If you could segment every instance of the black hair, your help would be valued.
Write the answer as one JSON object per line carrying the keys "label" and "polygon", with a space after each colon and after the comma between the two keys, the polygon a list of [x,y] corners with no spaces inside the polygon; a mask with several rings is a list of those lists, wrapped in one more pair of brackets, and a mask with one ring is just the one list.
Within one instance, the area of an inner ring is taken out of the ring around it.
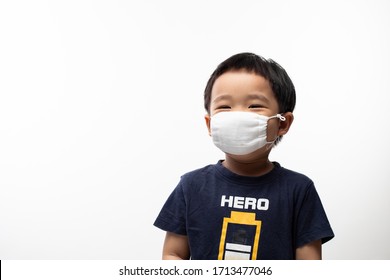
{"label": "black hair", "polygon": [[278,103],[279,109],[279,113],[293,112],[296,101],[296,95],[293,83],[285,70],[276,62],[270,59],[266,59],[258,55],[251,53],[241,53],[234,55],[219,64],[208,80],[204,93],[204,106],[207,112],[210,114],[210,110],[211,94],[214,83],[219,76],[229,71],[238,70],[245,70],[259,75],[268,80]]}
{"label": "black hair", "polygon": [[[296,98],[295,88],[292,81],[285,70],[276,62],[271,59],[266,59],[253,53],[249,53],[240,53],[232,56],[219,64],[210,77],[207,83],[204,93],[204,106],[208,114],[210,114],[211,95],[213,86],[217,78],[228,71],[243,70],[260,75],[269,81],[270,85],[278,103],[279,113],[293,112],[294,108],[295,108]],[[281,136],[275,141],[275,145],[281,140],[282,136]]]}

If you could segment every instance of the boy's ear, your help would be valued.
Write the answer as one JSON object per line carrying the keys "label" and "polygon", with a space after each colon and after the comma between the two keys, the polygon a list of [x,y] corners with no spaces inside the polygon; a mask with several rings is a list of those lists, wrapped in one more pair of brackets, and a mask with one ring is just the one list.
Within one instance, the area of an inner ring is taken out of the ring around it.
{"label": "boy's ear", "polygon": [[279,127],[278,136],[281,136],[286,134],[289,130],[294,119],[293,113],[292,112],[288,112],[283,114],[283,117],[285,117],[285,121],[280,121],[279,123]]}
{"label": "boy's ear", "polygon": [[210,124],[211,118],[209,114],[206,114],[205,117],[206,124],[209,134],[210,137],[211,135],[211,129]]}

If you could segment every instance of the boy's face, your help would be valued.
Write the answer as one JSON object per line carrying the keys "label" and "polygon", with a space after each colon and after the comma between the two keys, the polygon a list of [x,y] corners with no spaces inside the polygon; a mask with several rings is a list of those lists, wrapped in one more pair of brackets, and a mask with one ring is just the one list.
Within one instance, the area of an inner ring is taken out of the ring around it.
{"label": "boy's face", "polygon": [[[221,112],[240,111],[251,112],[270,117],[283,112],[279,112],[279,106],[269,83],[265,78],[257,74],[248,72],[244,70],[238,71],[230,71],[223,74],[217,78],[212,88],[210,106],[210,114],[205,117],[209,133],[211,133],[210,125],[210,121],[213,116]],[[286,113],[291,117],[291,121],[284,124],[284,122],[281,122],[276,118],[268,120],[267,133],[267,141],[273,141],[279,136],[283,135],[287,132],[292,120],[292,113]],[[286,125],[288,125],[287,129],[284,129]]]}
{"label": "boy's face", "polygon": [[[279,113],[282,113],[286,120],[282,122],[277,118],[268,119],[267,132],[267,142],[272,142],[279,136],[286,134],[289,129],[294,118],[291,112],[279,112],[279,106],[275,96],[269,83],[264,77],[244,70],[227,72],[218,77],[215,81],[211,92],[210,109],[210,113],[205,116],[207,127],[211,136],[211,119],[217,114],[221,112],[241,111],[250,112],[269,117],[274,116]],[[270,145],[266,146],[250,154],[242,156],[233,156],[238,160],[251,160],[269,155],[270,149]]]}

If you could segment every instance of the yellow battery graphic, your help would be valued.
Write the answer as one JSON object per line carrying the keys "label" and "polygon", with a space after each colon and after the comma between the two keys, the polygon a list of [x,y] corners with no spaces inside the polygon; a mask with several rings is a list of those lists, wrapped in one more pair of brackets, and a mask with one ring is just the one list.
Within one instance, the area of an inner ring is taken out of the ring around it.
{"label": "yellow battery graphic", "polygon": [[256,219],[256,214],[254,213],[231,211],[231,217],[225,217],[223,221],[219,250],[218,260],[235,260],[239,259],[248,260],[256,260],[257,256],[262,221]]}

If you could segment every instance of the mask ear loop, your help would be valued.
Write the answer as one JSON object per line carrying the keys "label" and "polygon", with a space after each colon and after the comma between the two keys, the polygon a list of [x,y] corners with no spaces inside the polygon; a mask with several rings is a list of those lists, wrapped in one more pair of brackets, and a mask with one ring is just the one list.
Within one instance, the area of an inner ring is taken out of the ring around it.
{"label": "mask ear loop", "polygon": [[283,116],[281,115],[283,114],[278,114],[274,117],[279,118],[279,120],[284,121],[287,119]]}
{"label": "mask ear loop", "polygon": [[[286,118],[283,116],[281,115],[283,114],[276,114],[275,116],[271,117],[270,116],[270,120],[272,118],[278,118],[279,120],[284,122],[285,120],[286,122]],[[277,135],[276,139],[272,140],[274,141],[267,142],[268,145],[269,143],[271,147],[273,147],[275,142],[280,137],[278,136]]]}

